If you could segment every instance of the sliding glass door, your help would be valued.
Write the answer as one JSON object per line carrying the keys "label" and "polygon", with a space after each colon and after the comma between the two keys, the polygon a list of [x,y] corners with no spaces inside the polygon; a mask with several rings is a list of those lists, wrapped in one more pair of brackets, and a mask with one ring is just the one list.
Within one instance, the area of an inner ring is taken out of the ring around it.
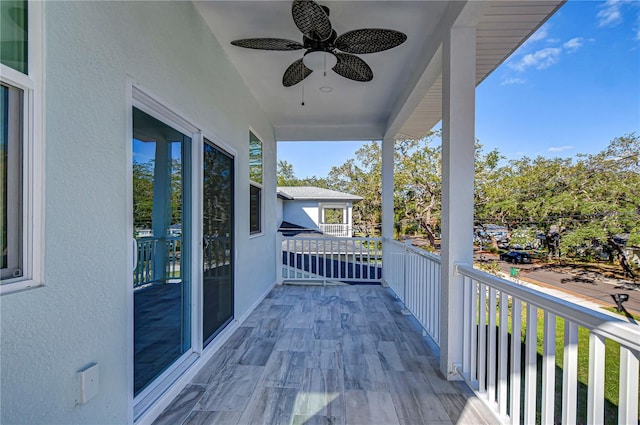
{"label": "sliding glass door", "polygon": [[203,342],[205,347],[215,336],[233,317],[234,288],[233,283],[233,267],[234,191],[234,162],[233,157],[215,146],[205,138],[204,142],[203,173],[203,209],[202,213],[203,227]]}
{"label": "sliding glass door", "polygon": [[191,227],[190,223],[191,187],[191,138],[182,132],[134,107],[133,112],[133,218],[137,262],[134,274],[134,392],[136,396],[191,348],[191,280],[189,271]]}

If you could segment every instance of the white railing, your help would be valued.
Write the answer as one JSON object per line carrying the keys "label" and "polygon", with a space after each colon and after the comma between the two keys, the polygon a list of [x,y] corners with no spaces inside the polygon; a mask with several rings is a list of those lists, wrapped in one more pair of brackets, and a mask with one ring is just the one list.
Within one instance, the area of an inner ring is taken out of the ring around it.
{"label": "white railing", "polygon": [[339,237],[352,237],[352,229],[350,225],[346,224],[332,224],[320,223],[319,226],[320,231],[324,234],[328,236]]}
{"label": "white railing", "polygon": [[385,253],[384,262],[384,275],[386,284],[393,290],[398,298],[404,305],[405,309],[415,317],[428,335],[438,344],[440,335],[440,281],[441,265],[440,258],[419,248],[393,240],[384,239],[384,246]]}
{"label": "white railing", "polygon": [[[506,423],[536,423],[536,415],[539,423],[573,423],[585,421],[591,424],[608,423],[613,419],[605,417],[605,341],[610,340],[620,344],[619,370],[606,370],[608,376],[620,375],[617,383],[619,398],[617,413],[619,424],[638,423],[638,399],[640,326],[501,279],[465,265],[457,265],[457,272],[463,276],[464,307],[460,317],[463,322],[463,363],[458,371],[471,386]],[[578,389],[581,384],[578,377],[579,360],[588,356],[588,377],[586,406],[578,412]],[[562,380],[556,381],[556,354],[562,356]],[[588,331],[588,347],[578,344],[579,328],[582,335]],[[538,328],[542,329],[542,356],[537,351]],[[560,411],[555,411],[555,399],[561,397]],[[556,339],[563,348],[561,353],[556,353]],[[556,335],[557,329],[563,327],[563,336]],[[542,408],[536,412],[536,402]],[[525,342],[521,343],[522,335],[526,335]],[[539,328],[538,319],[543,322]],[[555,394],[557,388],[562,394]]]}
{"label": "white railing", "polygon": [[180,261],[182,236],[168,236],[163,238],[145,237],[136,238],[137,252],[137,263],[134,272],[134,288],[139,288],[161,282],[165,282],[169,280],[181,280],[181,274]]}
{"label": "white railing", "polygon": [[382,242],[380,238],[336,238],[324,236],[307,235],[288,237],[279,236],[276,249],[281,251],[278,268],[278,281],[308,281],[325,283],[330,280],[348,282],[381,282],[382,276]]}
{"label": "white railing", "polygon": [[206,235],[203,240],[203,265],[204,271],[207,276],[216,275],[223,275],[230,272],[223,267],[230,265],[232,261],[232,253],[231,238],[228,236],[220,236]]}

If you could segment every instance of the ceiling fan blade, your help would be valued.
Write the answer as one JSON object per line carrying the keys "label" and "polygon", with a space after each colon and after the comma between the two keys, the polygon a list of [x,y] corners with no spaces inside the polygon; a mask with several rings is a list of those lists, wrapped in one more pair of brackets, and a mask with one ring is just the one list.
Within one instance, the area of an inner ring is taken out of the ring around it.
{"label": "ceiling fan blade", "polygon": [[285,72],[283,76],[282,82],[285,87],[290,87],[298,83],[304,79],[313,72],[313,71],[305,66],[301,57],[296,61],[289,66]]}
{"label": "ceiling fan blade", "polygon": [[314,1],[310,0],[294,0],[292,6],[292,14],[294,22],[300,31],[307,37],[313,40],[323,41],[328,39],[332,33],[332,27],[328,15],[320,5]]}
{"label": "ceiling fan blade", "polygon": [[288,51],[299,50],[304,48],[302,44],[296,41],[276,38],[251,38],[247,39],[235,40],[231,42],[231,44],[237,46],[245,48],[265,50]]}
{"label": "ceiling fan blade", "polygon": [[338,49],[345,52],[355,54],[362,54],[379,52],[393,48],[401,44],[408,38],[404,33],[395,30],[372,28],[365,28],[346,32],[337,38],[335,44]]}
{"label": "ceiling fan blade", "polygon": [[362,82],[371,81],[373,78],[373,72],[367,63],[360,58],[351,54],[341,53],[335,53],[338,60],[336,64],[333,68],[333,71],[342,76],[349,79]]}

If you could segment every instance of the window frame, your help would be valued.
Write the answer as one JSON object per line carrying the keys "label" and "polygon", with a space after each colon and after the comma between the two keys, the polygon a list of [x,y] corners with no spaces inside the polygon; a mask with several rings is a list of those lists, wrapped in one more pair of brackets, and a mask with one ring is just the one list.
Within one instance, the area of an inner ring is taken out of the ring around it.
{"label": "window frame", "polygon": [[[22,205],[23,185],[22,181],[23,155],[22,149],[23,143],[22,131],[23,115],[23,103],[24,91],[1,81],[2,88],[7,90],[6,104],[7,132],[7,155],[3,170],[3,178],[6,174],[6,204],[3,198],[4,219],[7,229],[5,242],[7,246],[6,259],[8,267],[0,269],[0,278],[5,280],[22,277],[24,271],[22,246],[23,224]],[[12,209],[8,206],[18,206]],[[2,97],[3,104],[6,98]],[[17,276],[15,271],[19,272]]]}
{"label": "window frame", "polygon": [[[264,144],[261,137],[251,128],[249,130],[249,206],[249,233],[250,237],[255,237],[263,234],[263,219],[264,215],[263,212],[264,204],[263,200],[264,184]],[[257,182],[252,179],[251,164],[251,151],[252,137],[260,143],[260,176],[261,182]],[[252,230],[251,215],[251,191],[253,188],[258,190],[257,210],[258,214],[258,230]]]}
{"label": "window frame", "polygon": [[27,2],[28,28],[27,41],[28,45],[27,62],[28,74],[24,74],[6,65],[0,64],[0,81],[23,91],[22,104],[22,212],[22,276],[3,280],[0,285],[0,296],[11,293],[44,286],[44,178],[44,152],[45,146],[44,133],[44,71],[43,12],[44,2]]}

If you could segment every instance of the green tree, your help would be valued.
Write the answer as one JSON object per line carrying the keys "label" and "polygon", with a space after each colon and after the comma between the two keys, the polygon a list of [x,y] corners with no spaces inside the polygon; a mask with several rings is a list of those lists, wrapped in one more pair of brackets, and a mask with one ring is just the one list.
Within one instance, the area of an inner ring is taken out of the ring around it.
{"label": "green tree", "polygon": [[133,202],[134,208],[133,215],[135,228],[151,228],[152,218],[153,192],[153,169],[154,167],[153,160],[145,163],[133,162]]}
{"label": "green tree", "polygon": [[293,165],[287,162],[288,161],[279,160],[277,164],[277,186],[296,186],[298,181],[298,180],[295,176],[293,169]]}
{"label": "green tree", "polygon": [[530,226],[541,230],[548,234],[548,240],[553,241],[556,234],[560,237],[560,252],[578,254],[589,251],[595,245],[603,246],[610,254],[610,260],[617,258],[626,272],[633,277],[634,272],[625,256],[618,235],[629,235],[628,244],[637,246],[640,242],[640,168],[638,156],[640,151],[640,139],[635,133],[613,139],[607,148],[600,153],[591,155],[579,154],[576,160],[538,157],[533,159],[527,157],[509,161],[505,166],[495,166],[494,158],[488,158],[494,165],[486,167],[483,173],[476,170],[476,221],[480,223],[497,222],[514,229]]}
{"label": "green tree", "polygon": [[571,189],[575,196],[576,214],[568,219],[567,228],[562,238],[562,246],[568,249],[584,246],[586,242],[596,242],[607,247],[611,255],[611,260],[615,256],[627,274],[632,277],[636,275],[624,252],[619,236],[624,235],[628,237],[627,245],[640,246],[640,137],[632,134],[613,139],[606,149],[596,155],[580,155],[574,167],[574,178]]}
{"label": "green tree", "polygon": [[436,245],[437,236],[440,232],[442,181],[440,132],[432,132],[420,140],[396,140],[395,145],[394,196],[394,213],[398,231],[404,233],[417,232],[426,236],[432,246]]}
{"label": "green tree", "polygon": [[350,159],[340,166],[334,166],[330,171],[327,180],[331,189],[360,196],[364,199],[354,204],[353,211],[354,226],[367,235],[374,235],[379,234],[381,223],[381,156],[380,143],[372,142],[362,146],[356,153],[356,157],[360,164],[357,164],[355,159]]}

